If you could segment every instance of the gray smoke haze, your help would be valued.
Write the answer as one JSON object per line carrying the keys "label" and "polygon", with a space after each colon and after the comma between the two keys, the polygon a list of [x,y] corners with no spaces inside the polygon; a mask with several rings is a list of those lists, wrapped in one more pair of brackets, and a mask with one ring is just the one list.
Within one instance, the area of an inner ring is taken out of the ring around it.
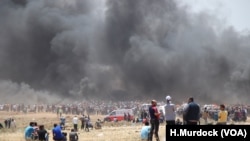
{"label": "gray smoke haze", "polygon": [[67,0],[0,0],[0,90],[1,102],[31,102],[27,100],[51,102],[62,99],[84,99],[93,98],[119,100],[144,98],[149,99],[153,98],[162,99],[168,94],[177,99],[183,100],[190,96],[194,96],[197,100],[205,102],[244,103],[249,101],[250,83],[250,35],[238,33],[233,27],[225,27],[222,20],[213,15],[204,12],[197,14],[190,13],[188,7],[181,6],[174,0],[159,0],[155,1],[149,0]]}

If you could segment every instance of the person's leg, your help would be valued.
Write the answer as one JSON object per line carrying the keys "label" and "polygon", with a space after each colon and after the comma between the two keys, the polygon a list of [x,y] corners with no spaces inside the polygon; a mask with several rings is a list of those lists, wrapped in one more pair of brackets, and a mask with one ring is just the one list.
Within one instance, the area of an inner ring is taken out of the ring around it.
{"label": "person's leg", "polygon": [[156,121],[155,122],[155,134],[154,132],[156,140],[157,141],[159,141],[159,137],[158,133],[159,129],[159,123],[160,125],[159,120],[158,120]]}
{"label": "person's leg", "polygon": [[89,126],[90,125],[86,124],[87,131],[89,131]]}
{"label": "person's leg", "polygon": [[81,125],[81,130],[83,130],[83,122]]}
{"label": "person's leg", "polygon": [[49,134],[46,134],[46,141],[49,141]]}
{"label": "person's leg", "polygon": [[77,124],[74,124],[74,131],[77,131]]}
{"label": "person's leg", "polygon": [[151,127],[150,130],[149,137],[149,141],[152,141],[153,137],[153,133],[155,129],[155,120],[150,120]]}

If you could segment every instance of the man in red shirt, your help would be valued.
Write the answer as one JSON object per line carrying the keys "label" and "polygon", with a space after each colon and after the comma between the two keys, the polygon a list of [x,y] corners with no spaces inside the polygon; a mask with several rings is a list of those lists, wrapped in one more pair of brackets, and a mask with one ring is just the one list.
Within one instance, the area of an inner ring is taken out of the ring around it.
{"label": "man in red shirt", "polygon": [[156,141],[160,141],[159,138],[158,132],[159,128],[159,124],[160,112],[158,112],[158,110],[156,106],[157,106],[157,102],[156,100],[152,100],[151,102],[151,106],[149,108],[150,121],[151,127],[149,135],[149,141],[152,141],[153,135],[154,133],[156,140]]}

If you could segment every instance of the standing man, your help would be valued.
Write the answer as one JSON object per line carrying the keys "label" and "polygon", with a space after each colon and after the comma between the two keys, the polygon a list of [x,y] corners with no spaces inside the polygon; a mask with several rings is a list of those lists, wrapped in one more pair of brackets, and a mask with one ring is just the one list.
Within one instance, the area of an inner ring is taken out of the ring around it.
{"label": "standing man", "polygon": [[196,102],[195,104],[194,99],[195,98],[191,97],[188,99],[188,103],[187,105],[184,109],[184,111],[183,116],[186,124],[189,125],[198,125],[200,117],[200,107]]}
{"label": "standing man", "polygon": [[155,135],[156,141],[160,141],[159,138],[158,132],[159,128],[159,122],[160,112],[158,112],[158,110],[156,106],[157,106],[157,104],[156,100],[152,100],[151,102],[151,106],[149,108],[150,122],[151,126],[149,136],[149,141],[152,141],[153,137],[153,133]]}
{"label": "standing man", "polygon": [[207,109],[207,107],[205,107],[203,112],[202,115],[203,120],[204,118],[205,125],[209,124],[208,123],[208,119],[209,113]]}
{"label": "standing man", "polygon": [[166,105],[164,105],[165,115],[166,124],[169,125],[175,125],[176,114],[175,111],[175,106],[172,102],[171,104],[171,96],[167,95],[169,96],[166,96]]}
{"label": "standing man", "polygon": [[60,119],[60,125],[63,130],[65,130],[65,124],[66,118],[63,116],[61,116]]}
{"label": "standing man", "polygon": [[72,120],[73,126],[76,133],[78,130],[78,117],[75,115]]}

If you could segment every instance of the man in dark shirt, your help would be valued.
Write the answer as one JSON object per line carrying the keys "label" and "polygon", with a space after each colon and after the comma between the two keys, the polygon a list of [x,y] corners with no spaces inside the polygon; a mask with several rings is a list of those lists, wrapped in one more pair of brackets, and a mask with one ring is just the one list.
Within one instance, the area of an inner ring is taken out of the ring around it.
{"label": "man in dark shirt", "polygon": [[149,141],[152,141],[153,137],[153,133],[155,135],[156,141],[159,141],[159,137],[158,133],[159,127],[159,122],[160,112],[158,112],[158,110],[156,106],[157,106],[157,104],[156,100],[152,100],[151,102],[151,106],[149,108],[150,122],[151,126],[149,136]]}
{"label": "man in dark shirt", "polygon": [[200,106],[196,103],[194,101],[193,97],[191,97],[188,99],[188,103],[187,105],[184,109],[183,117],[185,121],[186,124],[189,125],[198,125],[200,117]]}
{"label": "man in dark shirt", "polygon": [[76,133],[74,129],[71,129],[71,132],[69,134],[69,141],[78,141],[78,136],[77,131]]}
{"label": "man in dark shirt", "polygon": [[44,125],[40,125],[39,128],[39,130],[37,132],[38,136],[38,140],[41,141],[48,141],[48,132],[45,130]]}

